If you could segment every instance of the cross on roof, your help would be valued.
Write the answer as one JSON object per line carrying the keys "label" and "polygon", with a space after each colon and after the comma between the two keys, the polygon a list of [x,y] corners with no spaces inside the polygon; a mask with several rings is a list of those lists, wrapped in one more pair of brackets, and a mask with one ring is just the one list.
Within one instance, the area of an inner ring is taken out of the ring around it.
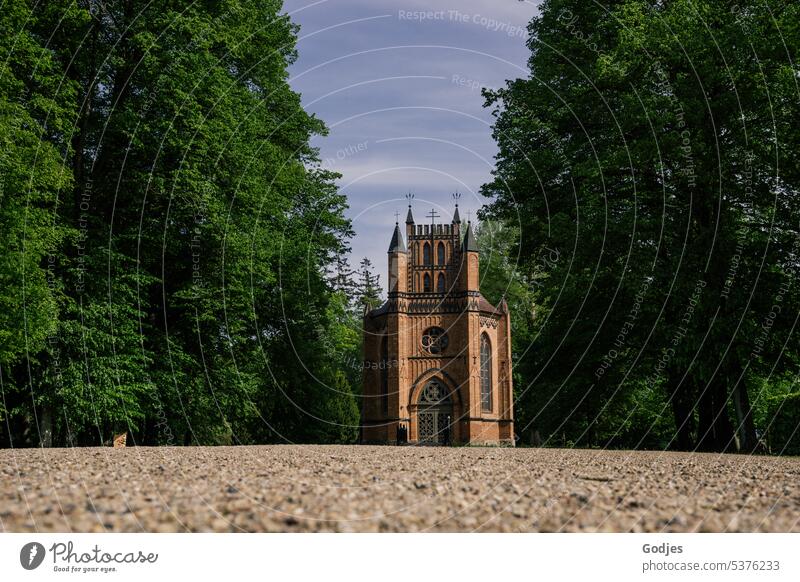
{"label": "cross on roof", "polygon": [[431,218],[431,222],[434,223],[435,221],[435,219],[440,217],[440,215],[436,213],[434,209],[432,209],[431,212],[426,215],[427,216]]}
{"label": "cross on roof", "polygon": [[468,217],[468,222],[471,222],[471,211],[469,210],[467,211]]}
{"label": "cross on roof", "polygon": [[399,217],[400,213],[401,212],[397,211],[394,213],[396,218],[396,223],[399,223]]}

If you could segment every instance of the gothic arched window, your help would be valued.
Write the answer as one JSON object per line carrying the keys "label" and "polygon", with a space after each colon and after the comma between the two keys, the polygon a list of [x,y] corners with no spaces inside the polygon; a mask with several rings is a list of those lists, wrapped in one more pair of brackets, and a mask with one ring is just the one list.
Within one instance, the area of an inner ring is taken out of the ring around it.
{"label": "gothic arched window", "polygon": [[480,346],[480,377],[481,399],[482,411],[492,411],[492,357],[490,341],[486,333],[481,335]]}
{"label": "gothic arched window", "polygon": [[444,265],[445,263],[445,247],[443,243],[441,242],[440,241],[437,247],[437,264],[440,265]]}
{"label": "gothic arched window", "polygon": [[384,415],[388,414],[388,396],[389,392],[388,371],[389,364],[388,349],[388,339],[385,335],[382,340],[381,347],[380,375],[381,391],[381,410]]}
{"label": "gothic arched window", "polygon": [[426,273],[425,272],[424,278],[424,282],[423,291],[426,292],[431,292],[432,290],[432,283],[430,274]]}
{"label": "gothic arched window", "polygon": [[432,260],[431,255],[431,249],[430,244],[426,242],[423,247],[423,264],[426,265],[430,265]]}
{"label": "gothic arched window", "polygon": [[445,293],[446,289],[446,282],[444,274],[440,273],[438,276],[437,283],[437,292],[440,293]]}

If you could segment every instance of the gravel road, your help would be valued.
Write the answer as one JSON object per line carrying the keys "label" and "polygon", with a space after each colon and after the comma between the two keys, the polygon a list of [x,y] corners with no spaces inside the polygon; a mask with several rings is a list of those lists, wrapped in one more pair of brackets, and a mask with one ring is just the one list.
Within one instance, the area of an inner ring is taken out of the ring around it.
{"label": "gravel road", "polygon": [[352,446],[251,446],[245,447],[32,449],[0,450],[0,530],[9,532],[196,531],[673,531],[800,531],[800,459],[704,454],[543,449],[436,448]]}

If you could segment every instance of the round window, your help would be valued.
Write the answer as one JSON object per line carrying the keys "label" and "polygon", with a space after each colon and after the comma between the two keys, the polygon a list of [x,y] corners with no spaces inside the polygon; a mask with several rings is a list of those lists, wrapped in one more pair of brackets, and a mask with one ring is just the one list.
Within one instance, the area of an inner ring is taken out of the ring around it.
{"label": "round window", "polygon": [[428,352],[432,354],[438,354],[443,352],[447,348],[449,340],[446,331],[438,326],[426,329],[422,337],[422,347]]}

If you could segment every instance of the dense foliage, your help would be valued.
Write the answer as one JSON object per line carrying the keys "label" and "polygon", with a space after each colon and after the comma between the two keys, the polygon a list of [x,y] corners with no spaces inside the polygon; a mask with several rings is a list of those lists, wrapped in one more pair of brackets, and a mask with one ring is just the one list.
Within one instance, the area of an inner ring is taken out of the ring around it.
{"label": "dense foliage", "polygon": [[231,0],[224,2],[98,2],[6,0],[0,12],[0,163],[2,174],[0,201],[0,370],[4,446],[98,444],[126,429],[138,444],[310,441],[347,442],[358,436],[357,374],[346,374],[336,349],[353,352],[352,322],[341,323],[345,306],[326,278],[326,269],[345,249],[351,227],[344,217],[345,202],[308,141],[326,127],[304,111],[287,81],[297,31],[276,0]]}
{"label": "dense foliage", "polygon": [[485,95],[496,116],[494,134],[500,149],[494,180],[483,188],[494,200],[484,216],[515,227],[514,266],[538,305],[526,338],[514,330],[517,373],[517,429],[525,441],[592,446],[646,447],[715,450],[770,450],[775,453],[800,453],[798,390],[798,270],[800,266],[800,93],[798,89],[800,46],[800,5],[782,0],[731,3],[709,0],[583,2],[578,0],[546,0],[530,26],[530,76]]}
{"label": "dense foliage", "polygon": [[[355,272],[348,263],[346,203],[309,140],[326,131],[322,122],[304,111],[287,82],[297,31],[276,0],[231,0],[216,3],[5,0],[0,11],[0,418],[0,446],[99,444],[125,430],[136,444],[202,444],[276,442],[352,442],[358,436],[362,313],[380,303],[380,279],[366,258]],[[497,168],[484,193],[492,198],[478,230],[483,294],[493,302],[507,299],[512,315],[517,431],[523,442],[549,445],[761,451],[800,454],[797,321],[800,313],[800,68],[800,5],[782,0],[730,3],[712,0],[582,2],[578,0],[546,0],[530,26],[530,76],[485,95],[496,116]]]}

